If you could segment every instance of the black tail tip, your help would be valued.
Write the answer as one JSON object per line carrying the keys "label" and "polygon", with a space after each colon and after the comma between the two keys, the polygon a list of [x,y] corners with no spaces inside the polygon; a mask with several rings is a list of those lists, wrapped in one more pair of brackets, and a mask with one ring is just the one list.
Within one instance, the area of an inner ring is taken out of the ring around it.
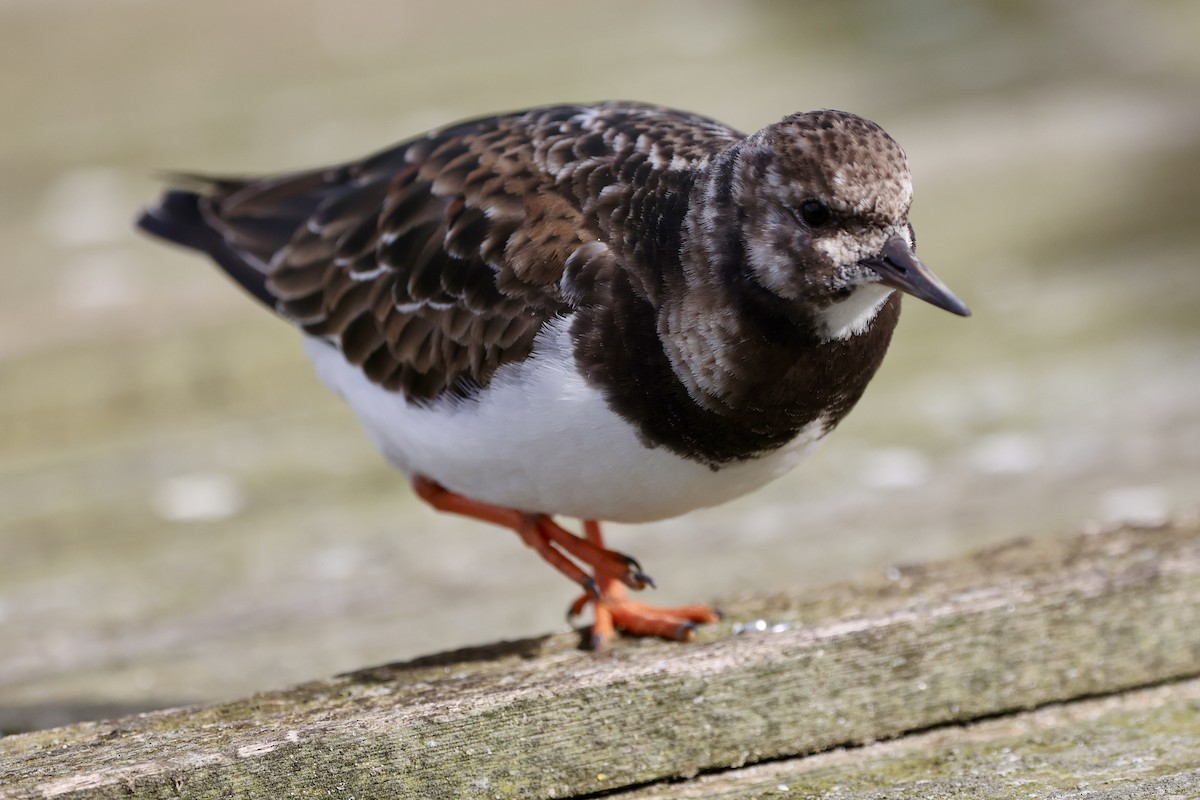
{"label": "black tail tip", "polygon": [[199,205],[200,196],[193,192],[178,190],[168,190],[162,197],[158,203],[145,209],[136,221],[137,228],[157,237],[182,245],[203,250],[202,243],[212,235],[204,223]]}
{"label": "black tail tip", "polygon": [[207,218],[202,208],[203,196],[186,190],[167,190],[158,203],[145,209],[136,220],[136,227],[155,237],[207,255],[248,292],[270,309],[276,309],[276,299],[267,288],[265,270],[249,260],[247,254],[235,251]]}

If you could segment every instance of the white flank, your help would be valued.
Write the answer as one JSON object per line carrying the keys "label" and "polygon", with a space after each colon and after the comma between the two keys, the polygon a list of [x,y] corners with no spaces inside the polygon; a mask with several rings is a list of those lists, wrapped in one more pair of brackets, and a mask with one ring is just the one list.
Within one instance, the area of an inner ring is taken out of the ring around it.
{"label": "white flank", "polygon": [[880,283],[868,283],[860,286],[848,297],[841,301],[833,304],[821,312],[821,319],[824,329],[824,334],[827,341],[842,340],[865,332],[874,320],[883,305],[894,290]]}
{"label": "white flank", "polygon": [[570,317],[549,323],[539,336],[532,355],[523,362],[501,367],[486,390],[469,400],[445,399],[425,407],[408,404],[401,396],[372,383],[338,351],[319,339],[306,339],[305,348],[323,381],[347,400],[382,453],[402,471],[422,474],[461,494],[487,502],[525,510],[621,522],[643,522],[675,516],[739,497],[786,473],[817,447],[825,432],[823,419],[808,426],[788,445],[760,458],[714,471],[660,448],[645,448],[631,426],[609,409],[600,392],[585,381],[574,367],[569,333]]}

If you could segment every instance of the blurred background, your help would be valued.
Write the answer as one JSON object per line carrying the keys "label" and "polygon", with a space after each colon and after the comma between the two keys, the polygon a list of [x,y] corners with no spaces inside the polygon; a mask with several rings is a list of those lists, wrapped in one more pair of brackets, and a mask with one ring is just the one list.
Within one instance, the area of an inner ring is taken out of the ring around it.
{"label": "blurred background", "polygon": [[0,732],[233,695],[454,647],[561,630],[573,589],[507,532],[426,510],[373,451],[349,411],[314,378],[291,328],[263,311],[205,262],[135,236],[130,223],[159,190],[160,169],[247,173],[301,168],[353,158],[457,118],[559,101],[634,98],[703,112],[750,132],[796,110],[836,106],[876,119],[908,150],[916,181],[915,222],[922,256],[975,310],[967,321],[910,301],[888,360],[858,409],[815,457],[782,482],[733,504],[655,525],[611,529],[612,546],[636,555],[660,583],[655,601],[696,601],[825,581],[970,549],[1005,538],[1194,513],[1200,502],[1200,10],[1198,2],[715,2],[399,2],[395,0],[0,0]]}

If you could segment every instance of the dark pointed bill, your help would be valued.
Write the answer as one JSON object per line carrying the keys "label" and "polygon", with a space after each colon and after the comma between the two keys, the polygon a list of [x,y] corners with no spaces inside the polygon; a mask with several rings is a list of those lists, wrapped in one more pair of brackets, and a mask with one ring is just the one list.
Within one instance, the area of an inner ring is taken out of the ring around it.
{"label": "dark pointed bill", "polygon": [[861,264],[875,271],[881,278],[883,284],[900,290],[944,310],[965,317],[972,314],[966,304],[960,299],[925,265],[914,254],[906,241],[898,236],[894,236],[885,243],[879,255],[861,260]]}

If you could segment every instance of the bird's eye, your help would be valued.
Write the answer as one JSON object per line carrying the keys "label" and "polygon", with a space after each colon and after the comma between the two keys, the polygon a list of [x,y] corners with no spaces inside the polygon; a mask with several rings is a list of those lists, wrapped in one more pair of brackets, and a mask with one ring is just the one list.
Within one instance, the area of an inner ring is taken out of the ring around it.
{"label": "bird's eye", "polygon": [[809,199],[802,202],[799,209],[801,219],[808,225],[814,227],[820,227],[827,224],[832,219],[832,213],[827,205],[820,201],[815,199]]}

